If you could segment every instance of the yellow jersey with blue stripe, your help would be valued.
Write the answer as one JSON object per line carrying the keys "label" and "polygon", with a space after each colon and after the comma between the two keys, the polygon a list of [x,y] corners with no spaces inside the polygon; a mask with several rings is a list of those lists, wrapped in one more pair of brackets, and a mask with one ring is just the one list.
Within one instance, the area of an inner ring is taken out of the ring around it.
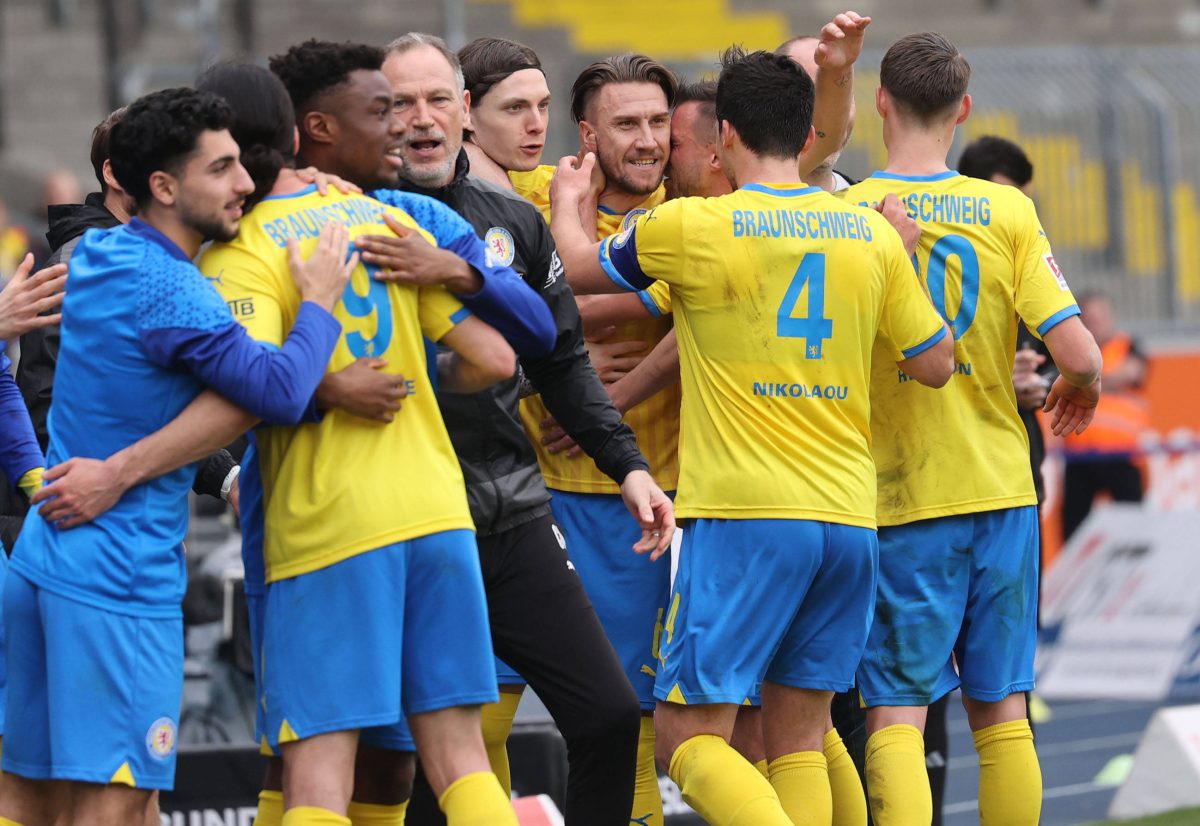
{"label": "yellow jersey with blue stripe", "polygon": [[683,391],[680,482],[675,506],[678,516],[735,519],[805,519],[874,528],[876,473],[870,452],[870,376],[872,355],[877,339],[889,365],[927,350],[945,335],[945,327],[922,290],[895,230],[875,211],[845,204],[814,187],[751,184],[723,197],[674,199],[639,217],[634,226],[601,243],[600,261],[612,279],[625,289],[645,289],[655,278],[669,283],[679,345]]}
{"label": "yellow jersey with blue stripe", "polygon": [[[359,265],[333,313],[345,330],[328,366],[330,372],[343,369],[364,355],[386,359],[385,371],[404,376],[408,392],[402,411],[390,424],[370,421],[337,409],[326,412],[320,422],[259,428],[256,433],[265,515],[264,547],[267,582],[318,570],[358,554],[406,540],[452,529],[472,529],[461,471],[440,414],[427,366],[426,338],[437,342],[468,313],[444,288],[420,289],[375,281],[371,266]],[[402,211],[361,195],[345,195],[334,190],[322,197],[311,187],[291,195],[268,197],[243,218],[239,235],[233,242],[215,244],[202,256],[199,266],[228,303],[235,316],[258,341],[278,346],[293,324],[301,301],[290,274],[286,245],[290,238],[299,241],[303,255],[311,254],[322,226],[330,221],[344,222],[352,236],[390,233],[381,218],[386,212],[433,243],[433,238]]]}
{"label": "yellow jersey with blue stripe", "polygon": [[936,391],[920,385],[891,365],[877,364],[872,377],[874,454],[879,476],[879,524],[896,525],[929,518],[1037,504],[1028,459],[1028,437],[1019,417],[1012,380],[1018,320],[1039,336],[1080,310],[1056,262],[1031,200],[1015,188],[947,172],[925,176],[904,176],[880,172],[840,194],[850,203],[871,204],[894,192],[923,230],[914,263],[938,311],[944,316],[954,333],[956,370],[948,385]]}
{"label": "yellow jersey with blue stripe", "polygon": [[[636,434],[639,447],[649,463],[651,473],[664,490],[675,490],[679,471],[678,446],[680,419],[680,387],[675,385],[658,393],[626,413],[623,419]],[[522,418],[538,456],[539,463],[548,488],[579,493],[619,493],[619,486],[602,473],[586,455],[568,459],[565,452],[551,455],[541,443],[541,422],[549,413],[537,395],[524,400],[521,405]],[[670,302],[664,290],[652,294],[644,291],[640,295],[648,313],[648,318],[620,324],[606,342],[642,341],[646,345],[631,355],[644,358],[671,329]],[[517,192],[538,207],[546,221],[550,221],[549,187],[556,167],[543,165],[528,173],[509,173]],[[665,191],[661,186],[637,207],[627,213],[614,213],[602,207],[597,211],[597,238],[607,238],[632,225],[639,216],[663,202]]]}

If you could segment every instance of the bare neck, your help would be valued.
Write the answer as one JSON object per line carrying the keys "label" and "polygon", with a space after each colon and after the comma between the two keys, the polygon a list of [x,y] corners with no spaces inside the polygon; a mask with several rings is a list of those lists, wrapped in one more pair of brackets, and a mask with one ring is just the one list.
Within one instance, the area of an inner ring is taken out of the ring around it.
{"label": "bare neck", "polygon": [[132,217],[130,213],[125,207],[122,195],[111,189],[105,192],[103,204],[105,208],[122,224],[127,224]]}
{"label": "bare neck", "polygon": [[888,160],[885,172],[911,176],[934,175],[948,170],[947,159],[954,137],[954,127],[952,123],[949,127],[923,129],[905,126],[885,130],[885,141],[888,151]]}
{"label": "bare neck", "polygon": [[497,163],[477,145],[469,141],[464,141],[463,147],[467,154],[470,167],[471,175],[508,190],[512,191],[514,187],[505,169]]}
{"label": "bare neck", "polygon": [[142,210],[138,217],[147,224],[157,230],[177,245],[189,259],[195,258],[199,251],[204,239],[199,233],[182,223],[177,210],[163,207],[156,203],[152,203]]}
{"label": "bare neck", "polygon": [[759,156],[747,151],[737,152],[733,165],[734,177],[739,188],[751,183],[784,184],[804,184],[799,174],[799,157],[788,159]]}
{"label": "bare neck", "polygon": [[627,213],[638,206],[650,196],[646,194],[636,194],[625,191],[606,187],[600,194],[597,200],[597,204],[617,214]]}
{"label": "bare neck", "polygon": [[272,195],[286,195],[293,194],[305,188],[307,184],[301,180],[294,169],[290,168],[281,169],[273,186],[269,194]]}

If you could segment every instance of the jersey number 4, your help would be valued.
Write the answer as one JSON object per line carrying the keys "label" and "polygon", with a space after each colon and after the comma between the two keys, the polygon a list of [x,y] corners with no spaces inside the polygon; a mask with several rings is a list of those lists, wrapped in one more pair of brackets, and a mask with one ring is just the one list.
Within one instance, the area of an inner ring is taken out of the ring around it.
{"label": "jersey number 4", "polygon": [[[832,338],[833,320],[824,316],[825,292],[825,253],[808,253],[803,257],[784,295],[777,313],[777,337],[805,339],[805,359],[822,359],[823,341]],[[799,318],[793,316],[806,285],[808,286],[807,303],[807,315]]]}

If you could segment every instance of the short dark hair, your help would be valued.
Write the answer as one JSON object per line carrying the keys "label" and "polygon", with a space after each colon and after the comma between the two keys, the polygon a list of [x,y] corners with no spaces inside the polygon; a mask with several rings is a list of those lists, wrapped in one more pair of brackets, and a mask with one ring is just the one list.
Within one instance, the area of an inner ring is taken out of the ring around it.
{"label": "short dark hair", "polygon": [[240,149],[240,160],[255,183],[255,191],[246,201],[246,209],[266,196],[274,185],[282,168],[294,165],[295,116],[289,94],[278,76],[263,67],[246,63],[223,62],[212,66],[201,75],[196,85],[198,89],[216,94],[229,104],[234,114],[231,132]]}
{"label": "short dark hair", "polygon": [[880,84],[903,109],[922,121],[928,121],[942,115],[961,100],[966,93],[971,73],[969,64],[951,41],[937,33],[926,32],[908,35],[895,42],[887,51],[881,63]]}
{"label": "short dark hair", "polygon": [[115,126],[125,115],[128,107],[121,107],[111,113],[93,129],[91,142],[90,159],[95,176],[99,184],[101,193],[108,193],[109,187],[104,178],[103,171],[104,162],[110,158],[111,131]]}
{"label": "short dark hair", "polygon": [[687,103],[696,103],[701,117],[708,121],[714,128],[717,122],[716,113],[716,103],[718,86],[717,81],[709,79],[685,83],[680,86],[676,96],[674,106],[677,108]]}
{"label": "short dark hair", "polygon": [[297,119],[312,110],[316,98],[328,90],[347,82],[352,73],[359,70],[376,71],[383,66],[384,50],[370,45],[347,42],[338,43],[311,39],[291,47],[283,54],[269,58],[269,69],[280,78],[290,97]]}
{"label": "short dark hair", "polygon": [[508,39],[493,37],[479,37],[460,49],[457,55],[464,78],[465,89],[471,94],[472,103],[476,103],[484,97],[492,87],[516,72],[528,69],[544,70],[535,51],[529,47]]}
{"label": "short dark hair", "polygon": [[615,83],[656,83],[664,92],[668,107],[674,106],[679,81],[672,71],[660,63],[644,55],[628,53],[609,57],[591,64],[582,71],[573,84],[571,95],[571,114],[576,123],[585,120],[587,106],[593,96],[604,86]]}
{"label": "short dark hair", "polygon": [[109,157],[115,177],[140,208],[151,199],[149,179],[154,172],[162,170],[175,175],[195,150],[199,136],[206,131],[228,130],[233,122],[233,112],[227,103],[217,95],[188,88],[172,88],[143,96],[129,105],[125,114],[111,131]]}
{"label": "short dark hair", "polygon": [[998,136],[984,136],[974,141],[964,148],[958,162],[958,170],[961,174],[980,179],[989,180],[996,174],[1001,174],[1022,188],[1033,179],[1033,167],[1029,159],[1021,147],[1014,143]]}
{"label": "short dark hair", "polygon": [[813,83],[804,70],[791,58],[759,50],[746,55],[739,46],[729,47],[722,56],[722,69],[718,82],[716,102],[717,122],[728,121],[737,132],[743,144],[756,155],[777,158],[795,158],[801,153],[811,128],[814,98]]}

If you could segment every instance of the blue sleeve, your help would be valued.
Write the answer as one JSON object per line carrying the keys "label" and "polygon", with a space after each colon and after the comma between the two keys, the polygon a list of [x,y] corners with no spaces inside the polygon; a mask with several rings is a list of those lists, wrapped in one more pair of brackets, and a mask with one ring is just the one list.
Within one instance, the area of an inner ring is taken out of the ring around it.
{"label": "blue sleeve", "polygon": [[18,387],[10,371],[10,361],[4,353],[5,343],[0,340],[0,468],[14,487],[22,476],[31,469],[44,466],[45,461],[38,444],[28,412]]}
{"label": "blue sleeve", "polygon": [[471,295],[456,294],[457,298],[474,314],[501,333],[521,357],[540,358],[553,351],[557,338],[557,329],[551,312],[545,301],[510,267],[493,263],[488,255],[486,246],[466,220],[451,208],[432,198],[394,190],[377,190],[370,195],[385,203],[403,209],[424,229],[434,236],[438,246],[455,253],[477,272],[483,280],[483,288]]}
{"label": "blue sleeve", "polygon": [[304,302],[283,346],[276,351],[253,340],[242,326],[235,321],[223,299],[195,268],[188,264],[147,268],[138,300],[138,333],[143,348],[152,362],[164,368],[188,371],[227,399],[271,424],[292,424],[312,418],[314,393],[324,374],[341,332],[341,326],[332,315],[311,302]]}

